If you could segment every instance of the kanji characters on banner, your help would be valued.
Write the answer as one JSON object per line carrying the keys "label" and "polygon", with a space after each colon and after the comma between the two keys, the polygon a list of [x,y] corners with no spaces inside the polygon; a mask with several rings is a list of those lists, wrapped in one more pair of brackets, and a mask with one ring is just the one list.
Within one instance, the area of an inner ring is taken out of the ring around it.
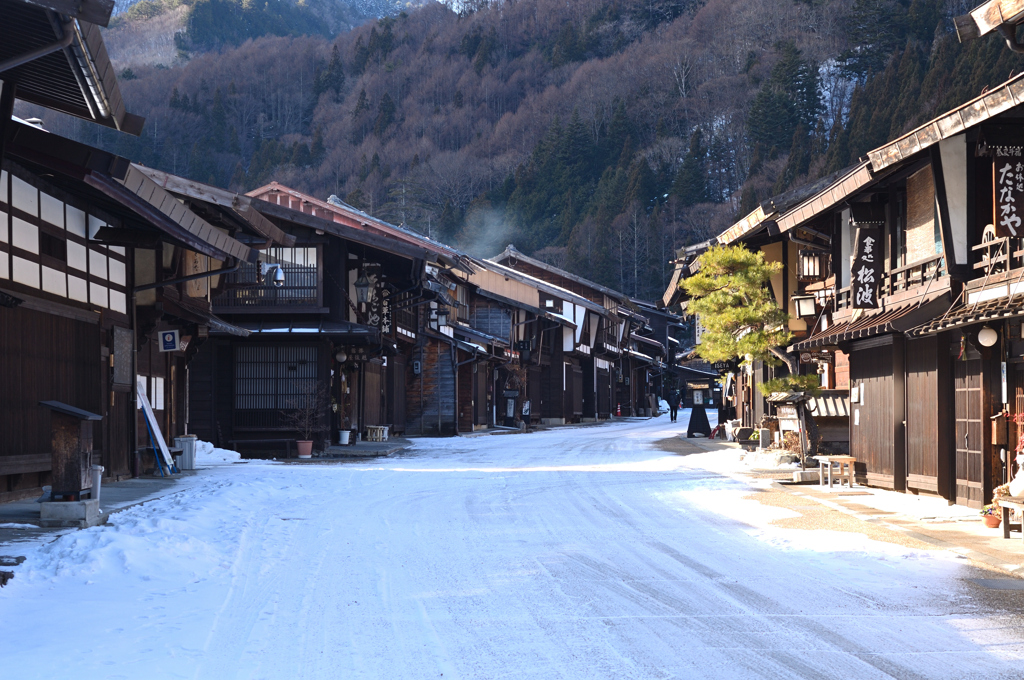
{"label": "kanji characters on banner", "polygon": [[855,253],[851,273],[851,295],[854,309],[874,309],[879,307],[878,294],[878,285],[880,280],[882,260],[882,251],[880,237],[881,229],[874,227],[859,227],[856,232]]}

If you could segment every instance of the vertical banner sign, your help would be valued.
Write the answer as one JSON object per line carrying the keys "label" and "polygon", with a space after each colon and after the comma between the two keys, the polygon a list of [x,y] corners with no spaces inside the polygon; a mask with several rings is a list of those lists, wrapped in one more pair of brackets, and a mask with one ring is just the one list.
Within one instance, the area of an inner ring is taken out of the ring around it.
{"label": "vertical banner sign", "polygon": [[369,288],[367,298],[367,317],[366,324],[377,328],[381,328],[382,322],[382,298],[380,294],[381,288],[381,265],[374,263],[366,263],[363,270],[369,282]]}
{"label": "vertical banner sign", "polygon": [[382,287],[380,291],[381,297],[381,311],[380,324],[379,328],[382,334],[390,335],[392,330],[392,316],[390,296],[390,291],[386,288]]}
{"label": "vertical banner sign", "polygon": [[701,322],[699,315],[694,315],[695,333],[695,344],[700,345],[702,342],[702,336],[704,332],[704,328]]}
{"label": "vertical banner sign", "polygon": [[856,234],[855,253],[851,273],[851,293],[854,309],[874,309],[879,307],[877,296],[881,267],[880,229],[872,227],[858,227]]}
{"label": "vertical banner sign", "polygon": [[992,148],[994,152],[994,176],[995,210],[994,223],[997,237],[1016,237],[1020,234],[1022,219],[1017,204],[1024,194],[1024,163],[1022,157],[1022,146],[1005,146],[997,145]]}

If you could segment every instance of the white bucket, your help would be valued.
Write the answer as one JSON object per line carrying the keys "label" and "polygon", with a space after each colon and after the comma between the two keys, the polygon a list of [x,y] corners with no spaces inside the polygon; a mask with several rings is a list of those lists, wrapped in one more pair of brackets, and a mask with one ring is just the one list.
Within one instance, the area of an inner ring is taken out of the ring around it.
{"label": "white bucket", "polygon": [[339,441],[340,445],[345,446],[349,445],[350,436],[351,432],[348,430],[339,430]]}

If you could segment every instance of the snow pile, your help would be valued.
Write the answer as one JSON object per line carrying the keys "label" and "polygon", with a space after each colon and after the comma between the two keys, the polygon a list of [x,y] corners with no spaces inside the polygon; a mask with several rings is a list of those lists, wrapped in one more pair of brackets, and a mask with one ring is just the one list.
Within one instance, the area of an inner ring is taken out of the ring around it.
{"label": "snow pile", "polygon": [[196,465],[218,465],[235,463],[240,461],[241,457],[239,453],[234,451],[216,448],[214,445],[208,442],[197,440],[196,445]]}

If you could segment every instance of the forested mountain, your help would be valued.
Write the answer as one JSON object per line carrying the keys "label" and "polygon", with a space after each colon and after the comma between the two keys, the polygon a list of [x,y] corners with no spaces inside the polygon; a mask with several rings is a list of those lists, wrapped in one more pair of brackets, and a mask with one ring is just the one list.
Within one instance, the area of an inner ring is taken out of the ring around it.
{"label": "forested mountain", "polygon": [[330,37],[335,28],[310,28],[303,23],[312,3],[256,39],[245,39],[244,11],[269,11],[278,5],[247,3],[222,30],[183,36],[175,62],[160,64],[111,51],[122,72],[122,88],[130,110],[148,118],[144,134],[137,139],[48,115],[48,129],[110,148],[145,164],[235,189],[249,190],[274,179],[324,198],[333,193],[374,214],[489,257],[512,241],[518,248],[600,282],[642,297],[659,297],[674,248],[716,233],[767,197],[855,162],[865,151],[1004,80],[1023,63],[994,36],[960,46],[950,18],[968,11],[973,3],[937,0],[507,0],[419,6]]}

